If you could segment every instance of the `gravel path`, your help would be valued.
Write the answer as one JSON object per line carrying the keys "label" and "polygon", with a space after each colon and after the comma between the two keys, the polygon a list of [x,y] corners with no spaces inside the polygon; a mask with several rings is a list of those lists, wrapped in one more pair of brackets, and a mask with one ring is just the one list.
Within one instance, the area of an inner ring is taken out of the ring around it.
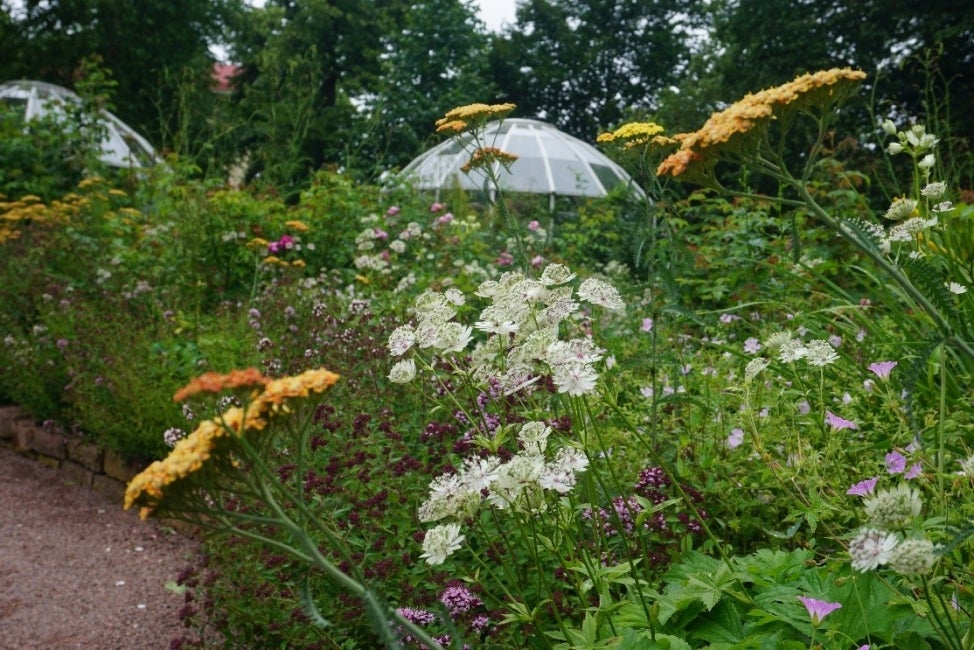
{"label": "gravel path", "polygon": [[183,597],[167,589],[165,584],[191,563],[196,544],[154,522],[140,522],[136,513],[123,511],[120,503],[91,490],[63,483],[54,470],[0,446],[0,650],[56,650],[65,649],[118,650],[169,649],[171,640],[183,636],[177,613],[183,606]]}

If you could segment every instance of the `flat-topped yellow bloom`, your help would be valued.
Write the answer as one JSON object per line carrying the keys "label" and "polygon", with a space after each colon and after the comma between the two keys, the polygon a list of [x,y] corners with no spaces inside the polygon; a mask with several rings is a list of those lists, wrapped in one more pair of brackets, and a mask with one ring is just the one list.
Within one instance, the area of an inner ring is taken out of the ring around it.
{"label": "flat-topped yellow bloom", "polygon": [[622,125],[613,131],[601,133],[596,137],[596,142],[603,143],[622,141],[624,149],[650,143],[660,146],[675,144],[675,140],[662,135],[664,128],[653,122],[631,122]]}
{"label": "flat-topped yellow bloom", "polygon": [[209,373],[189,384],[189,394],[220,388],[228,388],[266,384],[262,392],[257,393],[242,407],[232,407],[216,418],[204,421],[190,434],[178,441],[165,459],[154,462],[131,480],[126,489],[124,501],[125,510],[136,504],[144,505],[139,515],[146,519],[166,497],[167,488],[205,468],[209,460],[223,447],[223,453],[227,454],[231,448],[225,446],[234,438],[265,430],[271,423],[269,418],[287,412],[285,400],[308,397],[312,393],[320,393],[337,382],[340,376],[325,369],[310,370],[295,376],[269,380],[252,368],[225,374]]}
{"label": "flat-topped yellow bloom", "polygon": [[489,121],[502,119],[511,113],[517,105],[511,103],[493,104],[475,103],[454,108],[449,111],[441,118],[436,121],[436,132],[441,133],[447,133],[458,134],[468,129],[472,126],[480,126]]}
{"label": "flat-topped yellow bloom", "polygon": [[804,74],[787,83],[747,95],[724,110],[713,114],[698,131],[674,136],[680,143],[680,149],[660,163],[656,175],[678,176],[694,171],[697,178],[704,176],[725,153],[746,154],[772,120],[787,118],[799,111],[826,111],[835,103],[845,98],[866,76],[864,72],[847,68],[833,69]]}

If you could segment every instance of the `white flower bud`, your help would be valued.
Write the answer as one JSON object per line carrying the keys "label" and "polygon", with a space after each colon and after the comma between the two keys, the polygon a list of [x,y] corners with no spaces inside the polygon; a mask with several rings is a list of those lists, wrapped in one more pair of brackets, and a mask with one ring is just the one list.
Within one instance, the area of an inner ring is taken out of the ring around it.
{"label": "white flower bud", "polygon": [[887,134],[892,135],[896,135],[897,131],[895,124],[893,123],[891,119],[887,119],[882,123],[881,127]]}
{"label": "white flower bud", "polygon": [[904,146],[898,142],[893,142],[888,145],[887,149],[888,155],[896,155],[904,151]]}
{"label": "white flower bud", "polygon": [[927,154],[924,158],[920,160],[917,164],[921,169],[930,169],[934,167],[936,163],[936,157],[932,154]]}

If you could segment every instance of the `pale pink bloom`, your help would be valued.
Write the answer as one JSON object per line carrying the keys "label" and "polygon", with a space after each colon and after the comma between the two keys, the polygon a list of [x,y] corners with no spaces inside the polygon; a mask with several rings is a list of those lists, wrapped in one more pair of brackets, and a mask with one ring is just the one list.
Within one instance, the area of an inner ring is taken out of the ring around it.
{"label": "pale pink bloom", "polygon": [[812,625],[817,627],[825,617],[842,606],[840,603],[835,603],[817,599],[801,596],[797,597],[805,606],[811,619]]}
{"label": "pale pink bloom", "polygon": [[884,380],[888,378],[893,368],[897,366],[897,361],[883,361],[870,364],[867,368],[876,375],[880,379]]}

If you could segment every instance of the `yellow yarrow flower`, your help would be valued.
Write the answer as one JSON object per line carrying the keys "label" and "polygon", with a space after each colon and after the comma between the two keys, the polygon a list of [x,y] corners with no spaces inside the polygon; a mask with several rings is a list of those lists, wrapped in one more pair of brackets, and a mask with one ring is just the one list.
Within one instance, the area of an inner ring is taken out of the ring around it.
{"label": "yellow yarrow flower", "polygon": [[[125,491],[124,508],[128,509],[136,504],[141,504],[140,518],[147,518],[165,498],[168,487],[200,471],[219,449],[220,441],[245,435],[249,431],[262,431],[269,425],[268,416],[288,412],[286,400],[308,397],[311,393],[320,393],[338,382],[339,375],[322,368],[308,371],[296,376],[268,380],[262,392],[254,394],[244,407],[232,407],[216,418],[204,421],[189,435],[178,441],[166,458],[152,463],[130,481]],[[259,375],[260,381],[254,382],[256,372],[250,369],[243,371],[234,371],[226,375],[209,374],[196,386],[192,381],[188,386],[190,394],[217,386],[234,387],[263,383],[264,377]]]}
{"label": "yellow yarrow flower", "polygon": [[677,144],[676,140],[662,134],[665,128],[653,122],[631,122],[623,125],[613,131],[601,133],[596,137],[596,142],[605,144],[612,143],[621,143],[623,152],[634,148],[649,145],[656,149],[668,149]]}
{"label": "yellow yarrow flower", "polygon": [[299,232],[306,232],[310,229],[306,224],[299,220],[289,220],[284,223],[285,227],[286,227]]}
{"label": "yellow yarrow flower", "polygon": [[518,159],[517,155],[503,151],[495,147],[483,147],[475,150],[472,154],[470,160],[461,167],[461,171],[468,173],[474,169],[487,166],[494,162],[498,162],[507,169],[514,162]]}
{"label": "yellow yarrow flower", "polygon": [[458,134],[472,127],[480,126],[489,121],[503,119],[513,111],[516,105],[512,103],[494,104],[475,103],[454,108],[449,111],[441,118],[436,121],[437,133],[451,132],[453,134]]}
{"label": "yellow yarrow flower", "polygon": [[674,136],[680,143],[680,150],[663,160],[657,169],[657,175],[678,176],[690,172],[698,179],[703,178],[722,156],[729,154],[737,155],[746,154],[773,120],[788,119],[797,112],[810,110],[825,111],[857,87],[867,77],[864,72],[847,68],[834,68],[802,75],[790,82],[746,96],[726,109],[712,115],[698,131]]}

